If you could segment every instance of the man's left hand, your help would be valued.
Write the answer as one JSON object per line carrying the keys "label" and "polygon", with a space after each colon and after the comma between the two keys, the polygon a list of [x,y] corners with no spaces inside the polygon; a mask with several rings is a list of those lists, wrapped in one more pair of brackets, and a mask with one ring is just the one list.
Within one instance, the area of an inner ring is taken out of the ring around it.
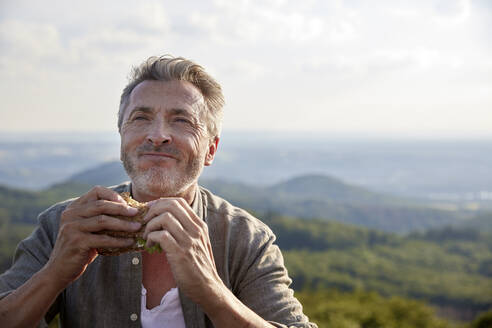
{"label": "man's left hand", "polygon": [[223,293],[225,286],[217,273],[206,223],[197,216],[186,201],[181,198],[162,198],[148,203],[150,208],[144,219],[147,223],[143,238],[147,240],[146,247],[152,247],[155,243],[159,244],[165,253],[176,283],[182,292],[196,303],[202,305],[206,302],[209,307],[211,302]]}
{"label": "man's left hand", "polygon": [[176,283],[180,290],[195,303],[201,306],[211,320],[215,327],[273,327],[237,299],[221,280],[216,269],[207,227],[206,223],[197,216],[186,201],[181,198],[161,198],[161,199],[149,202],[149,210],[144,220],[148,222],[143,236],[147,241],[146,247],[151,247],[155,242],[159,244],[165,253]]}

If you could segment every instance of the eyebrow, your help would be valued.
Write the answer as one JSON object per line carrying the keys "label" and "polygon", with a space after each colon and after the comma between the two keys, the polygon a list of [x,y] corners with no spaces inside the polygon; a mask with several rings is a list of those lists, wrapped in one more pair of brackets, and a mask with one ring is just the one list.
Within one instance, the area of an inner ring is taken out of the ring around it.
{"label": "eyebrow", "polygon": [[[128,118],[129,118],[136,113],[140,113],[151,114],[155,112],[154,108],[142,106],[138,106],[131,110],[132,111],[128,114]],[[168,114],[171,115],[176,116],[180,115],[185,116],[191,118],[195,118],[195,116],[187,110],[179,108],[173,108],[169,110]]]}
{"label": "eyebrow", "polygon": [[136,112],[151,113],[153,112],[153,109],[149,107],[135,107],[134,110],[133,108],[129,114],[129,118],[134,113]]}
{"label": "eyebrow", "polygon": [[192,117],[194,116],[188,111],[183,109],[177,108],[172,108],[174,109],[170,109],[170,111],[169,111],[171,115],[182,115]]}

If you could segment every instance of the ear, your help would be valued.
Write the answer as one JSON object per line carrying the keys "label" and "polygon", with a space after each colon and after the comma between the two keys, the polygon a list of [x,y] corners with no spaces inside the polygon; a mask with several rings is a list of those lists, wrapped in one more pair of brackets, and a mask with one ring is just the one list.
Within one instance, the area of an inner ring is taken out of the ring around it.
{"label": "ear", "polygon": [[207,155],[206,153],[204,165],[206,166],[210,166],[212,163],[214,159],[215,155],[217,151],[218,145],[220,138],[218,137],[214,137],[210,142],[208,146]]}
{"label": "ear", "polygon": [[118,132],[119,133],[120,139],[120,161],[123,162],[123,143],[122,136],[120,128]]}

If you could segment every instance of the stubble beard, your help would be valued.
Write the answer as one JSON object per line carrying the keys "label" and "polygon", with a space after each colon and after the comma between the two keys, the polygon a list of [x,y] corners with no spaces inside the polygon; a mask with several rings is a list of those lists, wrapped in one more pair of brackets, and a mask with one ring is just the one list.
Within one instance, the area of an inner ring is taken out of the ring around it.
{"label": "stubble beard", "polygon": [[201,158],[201,154],[188,162],[184,171],[180,171],[179,167],[175,166],[172,170],[157,166],[152,166],[145,170],[139,169],[135,158],[122,151],[121,154],[123,165],[132,182],[133,187],[142,192],[156,198],[165,197],[182,197],[191,186],[196,183],[202,171]]}

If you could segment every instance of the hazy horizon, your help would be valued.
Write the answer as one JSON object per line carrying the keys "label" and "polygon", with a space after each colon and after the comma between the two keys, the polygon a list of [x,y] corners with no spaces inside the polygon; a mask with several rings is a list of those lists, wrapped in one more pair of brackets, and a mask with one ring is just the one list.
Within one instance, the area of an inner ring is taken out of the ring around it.
{"label": "hazy horizon", "polygon": [[[267,130],[223,129],[220,136],[222,141],[232,137],[236,140],[241,137],[248,139],[257,139],[261,138],[270,139],[275,139],[290,136],[296,136],[296,139],[307,141],[317,140],[354,141],[373,141],[377,142],[406,141],[412,142],[413,141],[447,142],[474,141],[492,141],[492,127],[491,132],[487,134],[444,134],[440,135],[432,134],[403,134],[351,132],[308,131],[298,130],[272,131]],[[114,131],[108,130],[95,131],[85,130],[45,131],[22,130],[8,131],[0,131],[0,142],[9,141],[35,142],[48,140],[53,141],[60,140],[57,138],[67,138],[67,140],[81,140],[88,138],[87,140],[93,140],[99,137],[106,137],[119,142],[119,134],[115,126]]]}
{"label": "hazy horizon", "polygon": [[[334,177],[349,183],[366,187],[373,190],[421,197],[475,201],[489,200],[492,194],[492,139],[424,139],[337,137],[330,135],[270,132],[256,133],[224,131],[214,163],[203,171],[204,179],[218,179],[255,185],[269,185],[307,174],[320,174]],[[104,163],[119,161],[120,138],[116,132],[104,133],[13,133],[0,133],[0,183],[21,188],[39,189],[63,182],[74,174],[100,167]],[[121,167],[113,169],[118,171]]]}

